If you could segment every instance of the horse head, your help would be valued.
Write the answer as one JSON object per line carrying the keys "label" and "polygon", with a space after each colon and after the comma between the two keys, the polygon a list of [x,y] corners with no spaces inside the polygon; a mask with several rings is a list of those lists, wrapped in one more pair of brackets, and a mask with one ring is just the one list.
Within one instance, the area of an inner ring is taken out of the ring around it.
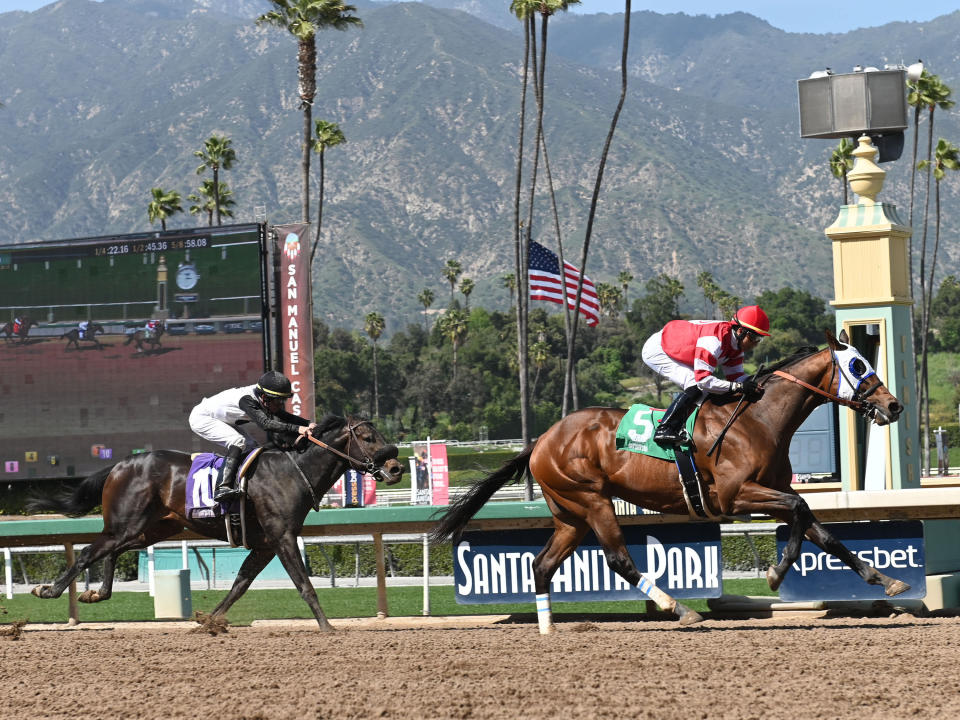
{"label": "horse head", "polygon": [[[359,418],[347,416],[334,442],[343,448],[344,454],[349,457],[353,468],[371,474],[378,481],[383,481],[390,486],[400,481],[403,471],[403,465],[397,460],[398,450],[396,446],[388,443],[371,421]],[[313,433],[323,432],[325,424],[322,419]]]}
{"label": "horse head", "polygon": [[904,408],[902,404],[885,386],[869,362],[850,342],[846,330],[842,330],[838,338],[827,330],[826,336],[838,379],[836,392],[838,396],[853,403],[855,408],[879,426],[886,425],[897,421]]}

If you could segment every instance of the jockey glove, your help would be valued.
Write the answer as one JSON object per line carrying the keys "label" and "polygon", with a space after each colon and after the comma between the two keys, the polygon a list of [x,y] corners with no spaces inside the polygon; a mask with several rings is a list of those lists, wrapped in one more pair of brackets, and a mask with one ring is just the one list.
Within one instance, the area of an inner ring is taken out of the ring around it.
{"label": "jockey glove", "polygon": [[757,383],[753,378],[747,378],[739,383],[734,383],[734,391],[742,393],[748,401],[753,402],[759,401],[762,397],[764,393],[764,388]]}

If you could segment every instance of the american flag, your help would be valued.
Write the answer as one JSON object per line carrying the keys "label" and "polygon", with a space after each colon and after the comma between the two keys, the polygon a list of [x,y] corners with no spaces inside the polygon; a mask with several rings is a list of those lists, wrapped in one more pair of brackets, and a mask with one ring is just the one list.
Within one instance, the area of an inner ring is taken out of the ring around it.
{"label": "american flag", "polygon": [[[561,280],[558,256],[538,243],[531,240],[529,247],[529,268],[530,298],[534,300],[542,300],[562,304]],[[580,308],[580,312],[585,318],[586,324],[591,327],[598,324],[600,308],[595,284],[584,275]],[[580,277],[580,271],[570,263],[564,262],[567,306],[571,308],[575,307],[577,285]]]}

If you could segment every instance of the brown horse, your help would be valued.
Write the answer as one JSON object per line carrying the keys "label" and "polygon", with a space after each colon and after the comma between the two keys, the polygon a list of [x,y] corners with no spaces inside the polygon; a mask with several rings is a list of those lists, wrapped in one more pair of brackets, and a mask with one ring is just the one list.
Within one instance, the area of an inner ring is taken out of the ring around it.
{"label": "brown horse", "polygon": [[8,322],[0,326],[0,335],[4,335],[7,343],[11,343],[18,339],[21,345],[26,344],[30,328],[39,324],[38,322],[29,317],[24,317],[16,328],[13,322]]}
{"label": "brown horse", "polygon": [[80,336],[79,328],[73,328],[62,335],[62,339],[66,339],[65,352],[73,345],[77,351],[81,349],[81,342],[93,342],[97,350],[101,350],[104,346],[98,341],[96,334],[104,334],[105,330],[102,325],[96,322],[91,322],[87,325],[83,337]]}
{"label": "brown horse", "polygon": [[[165,321],[161,320],[156,323],[155,328],[149,332],[145,329],[139,329],[129,335],[124,343],[125,346],[135,342],[137,353],[147,353],[159,350],[161,346],[160,340],[166,329]],[[145,350],[143,345],[148,345],[149,349]]]}
{"label": "brown horse", "polygon": [[[769,586],[776,590],[799,554],[804,536],[851,567],[869,584],[882,584],[888,597],[910,589],[906,583],[885,576],[853,554],[818,522],[804,500],[791,487],[792,472],[788,454],[791,436],[815,408],[829,399],[848,405],[880,425],[896,421],[903,409],[842,332],[839,341],[827,332],[828,347],[823,350],[810,349],[776,365],[758,376],[766,392],[757,403],[705,402],[694,427],[694,458],[705,485],[704,502],[714,517],[764,513],[790,525],[791,534],[780,563],[766,572]],[[685,514],[689,511],[672,462],[616,449],[615,437],[624,409],[588,408],[566,416],[543,434],[535,443],[457,499],[443,516],[431,536],[434,541],[458,538],[470,519],[499,488],[530,473],[535,478],[554,517],[554,533],[532,564],[541,633],[553,632],[549,598],[550,581],[555,571],[580,543],[588,530],[593,530],[604,549],[608,566],[649,596],[663,609],[675,611],[683,625],[700,621],[701,616],[670,597],[639,572],[628,553],[611,499],[615,496],[657,512]],[[729,427],[715,453],[709,450],[729,422]]]}
{"label": "brown horse", "polygon": [[[368,420],[327,416],[312,433],[321,440],[298,452],[267,448],[257,459],[253,471],[247,473],[246,534],[251,551],[244,561],[229,594],[212,610],[211,617],[223,616],[273,557],[277,555],[302,596],[312,611],[322,631],[332,629],[319,604],[295,541],[309,512],[349,466],[370,473],[392,485],[401,479],[403,469],[397,458],[397,447],[386,443],[379,431]],[[28,507],[33,511],[50,510],[78,517],[103,504],[104,532],[78,554],[77,561],[52,584],[33,588],[32,593],[41,598],[58,598],[76,576],[98,560],[104,560],[102,585],[98,591],[88,590],[78,598],[83,602],[98,602],[110,598],[116,558],[125,551],[144,548],[189,529],[202,536],[225,540],[227,536],[223,518],[190,519],[185,512],[187,477],[192,459],[187,453],[163,450],[131,456],[86,478],[74,491],[57,498],[35,498]]]}

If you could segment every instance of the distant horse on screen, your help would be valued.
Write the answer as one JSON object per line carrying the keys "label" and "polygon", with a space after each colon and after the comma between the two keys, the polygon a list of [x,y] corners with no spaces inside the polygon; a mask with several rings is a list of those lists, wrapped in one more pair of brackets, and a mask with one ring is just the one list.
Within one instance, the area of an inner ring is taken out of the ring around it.
{"label": "distant horse on screen", "polygon": [[[839,558],[869,584],[883,585],[886,596],[895,596],[910,589],[906,583],[883,575],[846,548],[814,516],[804,499],[791,487],[792,471],[788,454],[792,435],[816,407],[829,400],[849,406],[880,426],[896,421],[904,409],[843,332],[838,339],[827,332],[828,347],[822,350],[809,349],[775,365],[758,376],[766,392],[757,403],[704,403],[697,417],[694,432],[694,458],[705,485],[704,502],[714,517],[750,514],[769,515],[789,525],[791,535],[779,564],[767,570],[768,585],[775,591],[799,555],[804,536],[826,552]],[[564,560],[577,548],[589,529],[593,530],[604,550],[608,566],[664,609],[676,612],[682,625],[697,622],[703,618],[658,588],[638,570],[630,556],[612,502],[613,496],[660,513],[689,513],[673,462],[617,449],[614,440],[624,409],[587,408],[566,416],[541,435],[536,442],[460,496],[442,516],[431,537],[436,542],[452,539],[456,542],[469,521],[499,488],[529,473],[540,485],[554,519],[554,533],[532,563],[540,632],[554,631],[549,595],[551,578]],[[723,435],[722,443],[712,452],[715,438]]]}
{"label": "distant horse on screen", "polygon": [[71,345],[77,350],[81,349],[80,342],[92,342],[98,350],[104,347],[95,336],[98,334],[104,334],[105,330],[101,324],[94,322],[90,322],[87,327],[83,336],[80,336],[80,331],[77,327],[72,329],[63,334],[62,338],[68,340],[64,350],[66,351],[70,349]]}
{"label": "distant horse on screen", "polygon": [[13,343],[19,341],[19,344],[26,344],[30,328],[39,324],[38,322],[27,316],[22,319],[18,325],[12,322],[8,322],[0,326],[0,335],[4,335],[7,343]]}
{"label": "distant horse on screen", "polygon": [[155,325],[151,333],[142,328],[129,335],[124,343],[125,346],[135,342],[137,353],[145,353],[144,345],[150,345],[146,352],[151,352],[160,349],[161,346],[160,339],[167,329],[164,320],[158,320]]}
{"label": "distant horse on screen", "polygon": [[[321,631],[332,629],[320,606],[296,543],[308,512],[349,467],[369,473],[391,485],[401,480],[403,470],[396,445],[389,445],[370,421],[352,417],[325,416],[314,429],[312,443],[300,450],[267,449],[256,459],[254,467],[246,473],[247,485],[245,504],[246,535],[251,551],[243,563],[229,593],[212,611],[211,618],[222,617],[276,555],[315,616]],[[88,590],[78,597],[81,602],[94,603],[110,598],[116,560],[122,552],[144,548],[188,530],[205,537],[228,540],[223,518],[188,518],[186,511],[186,486],[192,458],[187,453],[161,450],[131,456],[84,479],[74,490],[56,498],[35,498],[27,505],[31,511],[55,511],[75,518],[103,505],[104,531],[77,555],[77,561],[51,585],[36,586],[31,592],[39,598],[58,598],[74,578],[96,562],[103,560],[103,582],[99,590]]]}

